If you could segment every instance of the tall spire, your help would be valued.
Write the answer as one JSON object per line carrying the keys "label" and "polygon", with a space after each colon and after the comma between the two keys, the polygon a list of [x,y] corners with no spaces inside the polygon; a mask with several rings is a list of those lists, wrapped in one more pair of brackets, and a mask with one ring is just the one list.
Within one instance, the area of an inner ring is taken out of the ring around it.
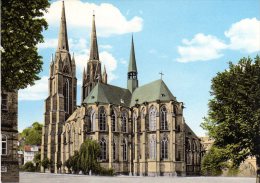
{"label": "tall spire", "polygon": [[89,60],[99,60],[99,57],[98,46],[96,32],[95,20],[95,16],[93,13],[92,26],[91,39],[90,43],[91,43],[90,53],[90,57]]}
{"label": "tall spire", "polygon": [[130,55],[129,65],[128,68],[128,72],[137,72],[136,61],[135,56],[134,43],[133,38],[133,34],[132,36],[131,48]]}
{"label": "tall spire", "polygon": [[135,52],[134,47],[133,34],[132,36],[131,49],[130,53],[130,57],[128,69],[128,76],[127,87],[132,94],[134,91],[138,86],[137,69],[136,65]]}
{"label": "tall spire", "polygon": [[62,1],[62,11],[61,15],[60,30],[59,35],[58,46],[57,51],[62,50],[70,51],[69,50],[68,40],[67,31],[66,23],[65,8],[64,1]]}

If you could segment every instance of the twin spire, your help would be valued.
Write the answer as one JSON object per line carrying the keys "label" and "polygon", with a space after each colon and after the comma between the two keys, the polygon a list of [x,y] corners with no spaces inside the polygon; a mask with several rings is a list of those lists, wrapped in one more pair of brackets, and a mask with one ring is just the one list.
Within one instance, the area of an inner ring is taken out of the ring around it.
{"label": "twin spire", "polygon": [[90,44],[91,46],[90,51],[90,55],[89,60],[99,60],[98,44],[97,41],[96,29],[95,22],[95,16],[93,13],[92,25],[91,40]]}
{"label": "twin spire", "polygon": [[57,51],[64,50],[69,51],[69,46],[68,42],[67,29],[66,23],[65,8],[64,1],[62,1],[62,11],[61,16],[60,29],[58,42],[58,46]]}

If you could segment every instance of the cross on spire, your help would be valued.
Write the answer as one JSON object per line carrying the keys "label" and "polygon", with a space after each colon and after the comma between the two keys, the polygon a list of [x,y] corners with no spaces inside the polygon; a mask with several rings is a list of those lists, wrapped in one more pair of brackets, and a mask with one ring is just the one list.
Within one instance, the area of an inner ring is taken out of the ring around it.
{"label": "cross on spire", "polygon": [[164,74],[162,72],[158,73],[161,75],[161,81]]}

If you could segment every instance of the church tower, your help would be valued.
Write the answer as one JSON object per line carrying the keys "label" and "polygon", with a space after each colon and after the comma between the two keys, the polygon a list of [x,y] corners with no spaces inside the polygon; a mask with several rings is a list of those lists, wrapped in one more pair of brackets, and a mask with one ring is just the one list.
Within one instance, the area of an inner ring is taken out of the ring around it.
{"label": "church tower", "polygon": [[76,108],[76,90],[77,84],[76,73],[76,69],[74,55],[72,59],[69,51],[68,37],[67,32],[65,10],[65,6],[63,1],[62,3],[62,9],[60,27],[58,42],[58,46],[54,58],[52,57],[50,68],[49,89],[49,95],[45,101],[45,112],[44,116],[45,123],[43,129],[42,138],[41,159],[47,158],[51,160],[50,171],[57,173],[60,167],[60,163],[61,139],[60,135],[62,131],[62,127],[68,117],[73,113]]}
{"label": "church tower", "polygon": [[103,76],[107,77],[105,70],[102,76],[101,71],[101,63],[99,59],[98,45],[97,40],[96,30],[95,21],[95,15],[93,15],[92,23],[92,27],[90,45],[90,54],[89,59],[87,63],[87,70],[84,69],[83,74],[82,94],[82,102],[89,94],[98,82],[107,83],[107,78],[103,79],[102,78]]}
{"label": "church tower", "polygon": [[133,92],[138,86],[137,69],[135,55],[134,45],[133,36],[132,37],[131,48],[130,55],[130,59],[128,69],[128,76],[127,87],[130,92],[133,93]]}

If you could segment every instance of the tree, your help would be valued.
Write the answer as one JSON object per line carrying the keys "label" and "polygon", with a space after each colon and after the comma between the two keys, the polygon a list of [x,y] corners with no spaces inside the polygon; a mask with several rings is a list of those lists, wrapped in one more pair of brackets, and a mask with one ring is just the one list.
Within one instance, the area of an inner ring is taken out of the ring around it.
{"label": "tree", "polygon": [[72,156],[70,156],[65,162],[64,164],[67,168],[69,173],[71,173],[72,162],[73,160],[72,161]]}
{"label": "tree", "polygon": [[217,176],[222,174],[222,171],[223,169],[228,167],[227,159],[228,161],[228,159],[225,154],[224,149],[222,149],[218,148],[213,145],[210,149],[203,157],[202,162],[202,166],[201,170],[203,175],[210,176]]}
{"label": "tree", "polygon": [[49,159],[45,157],[41,162],[41,164],[44,169],[44,174],[45,172],[45,170],[47,167],[48,169],[51,163]]}
{"label": "tree", "polygon": [[42,18],[44,14],[49,6],[48,0],[29,0],[25,1],[15,0],[10,1],[8,0],[2,0],[1,3],[1,37],[2,41],[1,42],[1,76],[2,78],[1,89],[7,91],[15,91],[19,89],[25,88],[29,85],[33,85],[35,80],[41,79],[36,75],[42,70],[42,57],[38,55],[37,48],[37,44],[43,42],[43,37],[41,33],[45,29],[47,29],[47,23],[44,18]]}
{"label": "tree", "polygon": [[236,64],[229,63],[229,69],[217,74],[217,76],[212,79],[211,94],[212,98],[209,102],[209,109],[208,116],[201,126],[208,131],[209,135],[215,139],[214,146],[225,149],[226,155],[235,165],[239,165],[243,161],[249,156],[256,156],[257,168],[257,183],[260,183],[260,107],[260,57],[257,55],[254,61],[250,58],[243,58]]}
{"label": "tree", "polygon": [[34,172],[35,170],[34,164],[30,161],[28,162],[26,162],[23,167],[23,170],[26,171],[30,172]]}
{"label": "tree", "polygon": [[97,161],[100,154],[100,146],[97,142],[90,139],[86,139],[81,145],[79,153],[79,161],[78,159],[79,166],[83,173],[86,174],[91,170],[94,173],[98,173],[98,172],[100,169],[99,164]]}
{"label": "tree", "polygon": [[24,144],[22,144],[22,146],[25,144],[30,145],[40,145],[41,143],[42,129],[43,125],[38,122],[34,122],[31,127],[25,128],[20,135],[21,137],[21,138],[25,139]]}
{"label": "tree", "polygon": [[41,163],[41,154],[39,153],[35,154],[34,157],[33,162],[35,163],[36,167],[35,166],[37,172],[38,171],[39,171],[40,166],[39,166]]}

